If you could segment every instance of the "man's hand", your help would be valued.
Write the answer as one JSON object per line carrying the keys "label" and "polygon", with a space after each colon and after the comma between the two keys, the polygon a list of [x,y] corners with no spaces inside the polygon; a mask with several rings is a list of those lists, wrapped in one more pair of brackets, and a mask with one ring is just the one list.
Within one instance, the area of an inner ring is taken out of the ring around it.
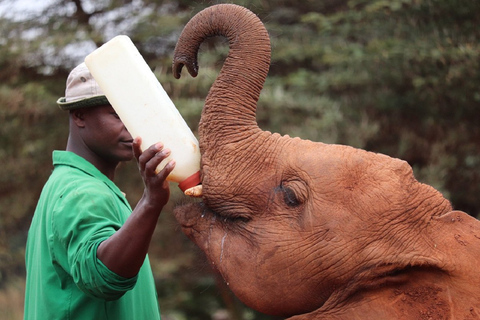
{"label": "man's hand", "polygon": [[144,194],[142,200],[144,200],[146,205],[157,206],[161,209],[168,202],[170,194],[169,185],[166,179],[175,167],[175,161],[171,160],[165,165],[163,169],[158,172],[156,170],[159,164],[167,158],[170,154],[170,150],[164,148],[163,143],[158,143],[150,147],[142,153],[140,148],[141,142],[141,137],[135,137],[133,144],[133,149],[134,155],[137,160],[140,173],[144,182],[145,188]]}

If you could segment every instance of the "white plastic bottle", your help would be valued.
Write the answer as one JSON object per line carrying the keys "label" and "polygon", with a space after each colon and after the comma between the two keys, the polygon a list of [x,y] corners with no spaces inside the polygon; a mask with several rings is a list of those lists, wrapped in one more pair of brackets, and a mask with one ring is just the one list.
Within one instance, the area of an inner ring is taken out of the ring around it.
{"label": "white plastic bottle", "polygon": [[176,166],[166,180],[177,182],[182,191],[192,188],[200,183],[200,153],[198,141],[153,73],[129,37],[124,35],[120,35],[107,42],[86,57],[85,62],[88,68],[122,121],[133,137],[141,136],[142,140],[142,151],[160,141],[171,150],[171,155],[158,166],[157,171],[161,170],[171,158],[176,160]]}

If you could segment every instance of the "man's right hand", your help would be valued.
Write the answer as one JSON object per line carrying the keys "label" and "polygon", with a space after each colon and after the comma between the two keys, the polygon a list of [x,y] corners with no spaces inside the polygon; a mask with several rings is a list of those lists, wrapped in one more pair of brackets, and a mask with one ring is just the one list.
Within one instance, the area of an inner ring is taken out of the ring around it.
{"label": "man's right hand", "polygon": [[142,153],[140,146],[141,144],[141,137],[135,137],[133,144],[133,152],[138,164],[139,170],[145,185],[144,200],[150,205],[159,206],[160,210],[169,201],[170,191],[168,182],[166,179],[175,167],[175,161],[171,160],[158,172],[156,171],[159,164],[168,157],[171,153],[169,149],[164,148],[164,145],[160,142],[151,146]]}

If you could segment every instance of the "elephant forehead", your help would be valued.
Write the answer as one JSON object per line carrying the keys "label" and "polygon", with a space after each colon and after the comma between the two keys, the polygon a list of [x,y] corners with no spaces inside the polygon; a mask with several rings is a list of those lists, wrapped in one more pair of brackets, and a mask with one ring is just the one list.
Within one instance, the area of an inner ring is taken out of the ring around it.
{"label": "elephant forehead", "polygon": [[349,146],[337,145],[331,145],[303,140],[298,146],[296,151],[286,153],[290,163],[313,178],[327,178],[348,183],[368,179],[368,177],[381,177],[382,175],[387,177],[408,175],[412,173],[411,169],[405,161],[380,154],[354,148]]}
{"label": "elephant forehead", "polygon": [[414,178],[412,169],[405,161],[380,154],[365,151],[346,146],[336,145],[327,145],[320,143],[307,142],[304,143],[304,152],[296,152],[289,155],[289,162],[293,168],[292,172],[297,172],[300,179],[306,181],[312,195],[326,199],[333,202],[356,205],[366,202],[372,204],[387,198],[397,197],[404,197],[409,187],[418,182]]}

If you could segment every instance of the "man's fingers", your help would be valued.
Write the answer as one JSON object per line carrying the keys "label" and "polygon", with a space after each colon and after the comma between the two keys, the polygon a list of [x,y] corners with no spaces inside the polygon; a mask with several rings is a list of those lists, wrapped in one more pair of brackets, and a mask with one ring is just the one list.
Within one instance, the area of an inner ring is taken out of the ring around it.
{"label": "man's fingers", "polygon": [[170,160],[161,171],[157,173],[158,178],[162,180],[166,180],[166,179],[171,172],[172,172],[174,168],[176,163],[175,160]]}
{"label": "man's fingers", "polygon": [[151,159],[155,157],[157,153],[162,151],[163,149],[163,145],[162,143],[158,143],[151,146],[142,153],[139,155],[137,160],[141,171],[147,170],[146,169],[146,165]]}
{"label": "man's fingers", "polygon": [[151,177],[156,176],[158,179],[165,180],[169,174],[173,171],[176,163],[174,160],[170,160],[161,170],[157,172],[156,170],[159,164],[170,156],[171,150],[163,147],[165,146],[161,143],[158,143],[149,147],[148,149],[142,152],[140,148],[141,140],[138,136],[134,141],[133,147],[135,156],[137,159],[139,167],[141,172],[144,177]]}
{"label": "man's fingers", "polygon": [[151,158],[147,160],[145,167],[145,172],[152,175],[155,174],[155,171],[158,165],[172,153],[169,149],[165,148],[160,150],[154,154],[153,154]]}
{"label": "man's fingers", "polygon": [[138,160],[142,152],[141,149],[141,145],[142,139],[140,137],[136,137],[133,142],[132,148],[133,148],[134,157]]}

